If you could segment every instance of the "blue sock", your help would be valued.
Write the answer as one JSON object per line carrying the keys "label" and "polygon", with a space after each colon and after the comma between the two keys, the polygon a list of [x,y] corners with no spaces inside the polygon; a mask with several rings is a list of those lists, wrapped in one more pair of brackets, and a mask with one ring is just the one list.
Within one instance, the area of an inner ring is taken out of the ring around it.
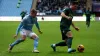
{"label": "blue sock", "polygon": [[20,38],[19,39],[15,41],[15,42],[11,44],[12,47],[16,45],[16,44],[20,44],[18,43],[25,41]]}
{"label": "blue sock", "polygon": [[39,38],[37,36],[34,40],[34,50],[36,50],[38,46],[38,42]]}

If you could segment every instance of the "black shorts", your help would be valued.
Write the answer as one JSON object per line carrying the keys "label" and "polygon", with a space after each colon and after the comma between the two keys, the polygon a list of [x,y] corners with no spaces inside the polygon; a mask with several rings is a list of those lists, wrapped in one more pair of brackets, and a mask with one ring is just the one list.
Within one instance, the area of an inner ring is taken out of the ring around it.
{"label": "black shorts", "polygon": [[60,27],[62,38],[62,40],[64,40],[68,38],[66,35],[67,32],[72,31],[70,30],[69,29]]}
{"label": "black shorts", "polygon": [[87,17],[86,22],[90,22],[90,18],[88,18]]}

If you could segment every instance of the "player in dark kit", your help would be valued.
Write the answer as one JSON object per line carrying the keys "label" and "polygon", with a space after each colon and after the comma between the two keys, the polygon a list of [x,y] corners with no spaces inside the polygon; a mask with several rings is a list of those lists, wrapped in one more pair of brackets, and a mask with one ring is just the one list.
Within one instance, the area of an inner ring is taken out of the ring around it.
{"label": "player in dark kit", "polygon": [[68,8],[64,9],[64,10],[61,14],[62,17],[60,23],[60,28],[62,36],[62,40],[64,40],[64,41],[54,44],[51,45],[51,47],[52,47],[54,51],[56,51],[56,47],[59,46],[68,46],[68,53],[75,52],[76,50],[71,48],[73,36],[72,37],[72,33],[70,29],[70,25],[74,26],[72,27],[76,29],[74,30],[77,30],[78,32],[79,28],[75,27],[74,23],[72,22],[73,16],[73,12],[72,11],[73,9],[71,4],[70,7],[71,8]]}
{"label": "player in dark kit", "polygon": [[88,28],[90,25],[90,21],[91,17],[90,19],[91,15],[91,12],[89,7],[88,10],[87,9],[85,13],[86,17],[86,24]]}
{"label": "player in dark kit", "polygon": [[27,11],[23,10],[20,14],[22,19],[26,16],[24,15],[27,15]]}

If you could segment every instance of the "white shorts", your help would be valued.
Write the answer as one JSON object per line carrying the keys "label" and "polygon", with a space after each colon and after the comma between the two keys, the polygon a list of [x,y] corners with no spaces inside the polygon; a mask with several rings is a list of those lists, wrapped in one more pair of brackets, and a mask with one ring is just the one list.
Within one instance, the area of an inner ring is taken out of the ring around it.
{"label": "white shorts", "polygon": [[34,35],[38,37],[34,32],[27,30],[23,29],[20,31],[20,35],[26,35],[28,37],[32,37]]}

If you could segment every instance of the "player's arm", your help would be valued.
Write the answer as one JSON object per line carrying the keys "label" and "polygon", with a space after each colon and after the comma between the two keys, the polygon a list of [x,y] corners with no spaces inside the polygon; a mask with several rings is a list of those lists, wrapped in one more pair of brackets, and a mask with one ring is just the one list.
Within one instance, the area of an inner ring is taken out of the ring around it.
{"label": "player's arm", "polygon": [[20,23],[16,31],[16,34],[17,36],[22,26],[22,23]]}
{"label": "player's arm", "polygon": [[72,21],[72,26],[75,30],[79,31],[79,28],[75,26],[73,22]]}
{"label": "player's arm", "polygon": [[23,25],[21,24],[23,23],[20,23],[16,31],[16,35],[14,35],[14,39],[15,38],[17,37],[20,30]]}
{"label": "player's arm", "polygon": [[65,16],[65,11],[67,10],[64,10],[61,14],[61,16],[67,19],[72,19],[72,18],[66,15]]}
{"label": "player's arm", "polygon": [[[40,30],[39,23],[36,21],[38,20],[36,20],[35,24],[40,34],[42,34],[42,32]],[[37,19],[37,18],[36,17],[36,19]]]}
{"label": "player's arm", "polygon": [[22,26],[27,24],[27,20],[25,19],[23,19],[19,25],[16,31],[16,35],[14,35],[14,39],[15,38],[17,37],[20,30]]}

